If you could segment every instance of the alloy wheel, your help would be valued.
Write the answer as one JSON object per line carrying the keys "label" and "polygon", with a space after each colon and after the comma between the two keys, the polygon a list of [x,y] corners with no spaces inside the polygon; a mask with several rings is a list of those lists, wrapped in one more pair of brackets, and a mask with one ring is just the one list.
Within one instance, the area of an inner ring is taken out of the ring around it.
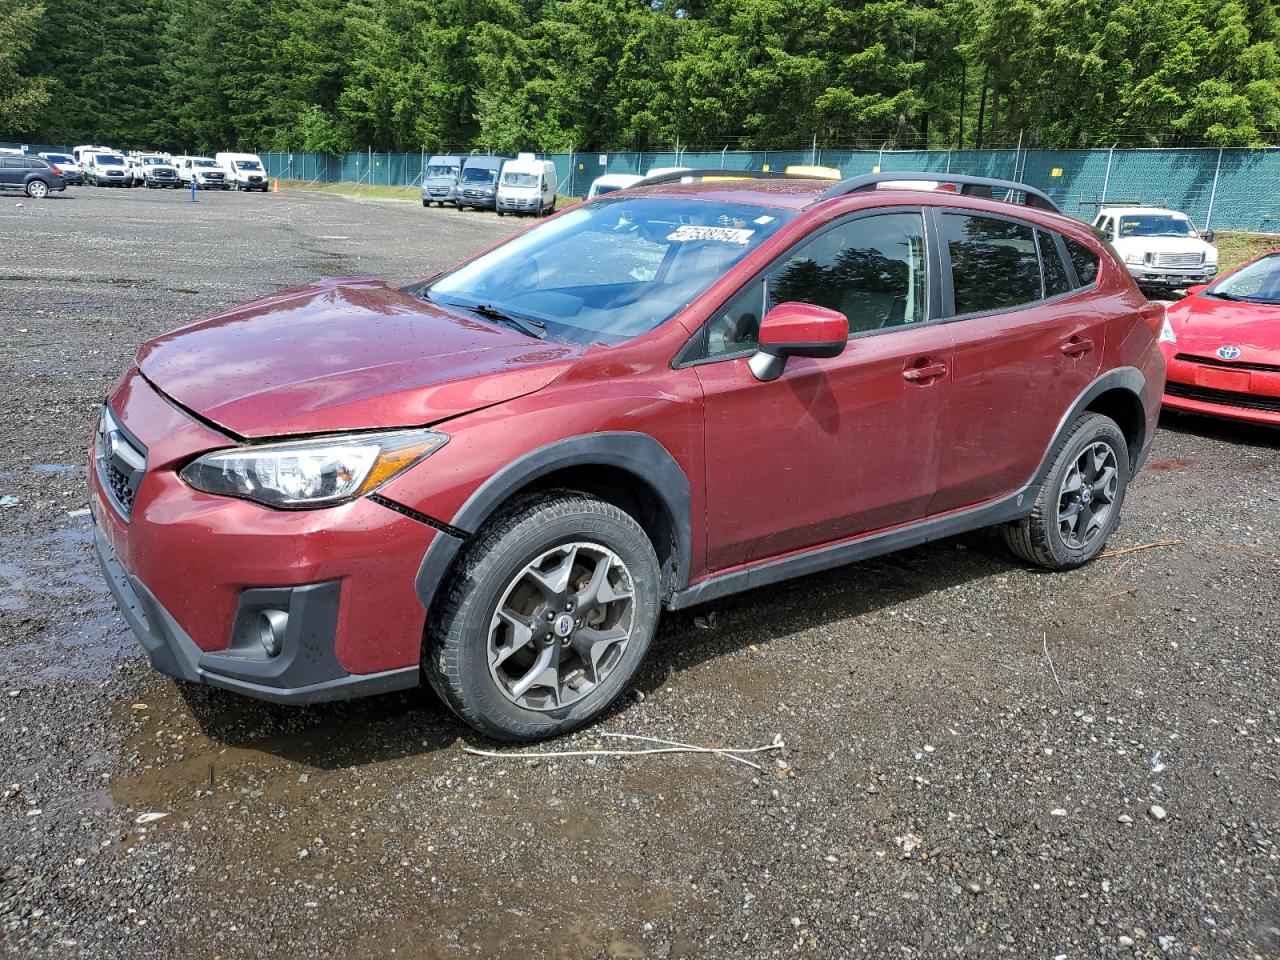
{"label": "alloy wheel", "polygon": [[1086,546],[1107,529],[1116,507],[1115,501],[1119,487],[1119,468],[1117,455],[1111,445],[1103,441],[1095,441],[1083,450],[1067,472],[1059,489],[1058,502],[1058,524],[1061,537],[1067,547],[1077,550]]}
{"label": "alloy wheel", "polygon": [[29,196],[34,199],[42,199],[46,197],[48,193],[48,186],[42,181],[34,180],[29,183],[27,191]]}
{"label": "alloy wheel", "polygon": [[599,688],[621,661],[632,634],[635,614],[634,581],[626,565],[613,550],[593,542],[572,542],[546,550],[516,574],[503,593],[491,621],[488,638],[488,660],[491,677],[506,698],[524,709],[543,711],[569,706]]}

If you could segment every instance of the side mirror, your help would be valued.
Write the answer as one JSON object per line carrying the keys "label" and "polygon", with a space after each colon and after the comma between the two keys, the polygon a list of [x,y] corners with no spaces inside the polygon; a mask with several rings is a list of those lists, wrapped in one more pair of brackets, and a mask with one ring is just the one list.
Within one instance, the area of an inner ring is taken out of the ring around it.
{"label": "side mirror", "polygon": [[848,320],[842,313],[819,306],[798,302],[786,302],[776,306],[765,315],[760,324],[758,352],[749,359],[749,369],[760,382],[776,380],[784,371],[787,359],[792,356],[831,358],[839,355],[846,348],[849,333]]}
{"label": "side mirror", "polygon": [[1202,237],[1203,240],[1208,243],[1213,243],[1215,238],[1215,232],[1213,229],[1209,229],[1203,232]]}
{"label": "side mirror", "polygon": [[1184,295],[1186,297],[1192,297],[1204,291],[1210,284],[1197,284],[1185,288]]}

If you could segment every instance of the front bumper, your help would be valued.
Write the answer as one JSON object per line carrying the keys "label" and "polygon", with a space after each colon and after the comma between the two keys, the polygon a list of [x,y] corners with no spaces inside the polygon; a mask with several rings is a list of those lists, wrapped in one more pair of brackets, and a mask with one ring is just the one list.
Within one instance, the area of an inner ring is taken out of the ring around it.
{"label": "front bumper", "polygon": [[1280,427],[1280,370],[1258,369],[1258,365],[1234,368],[1208,358],[1190,359],[1167,348],[1168,373],[1162,405],[1169,409]]}
{"label": "front bumper", "polygon": [[540,200],[536,198],[499,198],[496,205],[496,209],[504,212],[527,213],[537,212],[540,208]]}
{"label": "front bumper", "polygon": [[[303,703],[338,699],[417,685],[425,612],[413,582],[436,530],[366,498],[320,511],[280,511],[195,491],[180,480],[176,471],[197,454],[233,444],[225,436],[192,420],[153,390],[136,371],[127,376],[108,404],[117,422],[145,457],[125,510],[104,480],[106,473],[91,451],[89,486],[97,552],[103,570],[123,613],[157,669],[178,679],[214,685],[275,702]],[[279,653],[268,655],[262,632],[270,617],[277,617]]]}
{"label": "front bumper", "polygon": [[1126,263],[1126,267],[1136,282],[1140,285],[1168,287],[1179,287],[1211,282],[1218,273],[1217,264],[1211,263],[1196,267],[1160,267],[1144,264],[1130,264]]}
{"label": "front bumper", "polygon": [[486,195],[469,193],[465,191],[459,195],[457,202],[461,205],[487,209],[496,209],[496,197],[492,194]]}
{"label": "front bumper", "polygon": [[450,186],[439,186],[427,185],[422,188],[421,194],[424,201],[443,203],[452,203],[456,202],[457,196],[455,187]]}

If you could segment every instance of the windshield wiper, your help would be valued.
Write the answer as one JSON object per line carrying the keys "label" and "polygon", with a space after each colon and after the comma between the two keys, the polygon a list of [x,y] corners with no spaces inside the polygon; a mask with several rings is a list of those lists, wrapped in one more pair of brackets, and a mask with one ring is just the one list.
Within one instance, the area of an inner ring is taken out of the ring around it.
{"label": "windshield wiper", "polygon": [[1207,294],[1215,298],[1238,302],[1250,302],[1248,298],[1239,296],[1225,292],[1219,291],[1207,291]]}
{"label": "windshield wiper", "polygon": [[462,303],[444,299],[437,300],[432,295],[432,291],[428,288],[418,293],[419,299],[467,310],[485,318],[512,326],[524,333],[538,339],[545,339],[548,335],[545,323],[538,319],[511,313],[491,304],[476,304]]}

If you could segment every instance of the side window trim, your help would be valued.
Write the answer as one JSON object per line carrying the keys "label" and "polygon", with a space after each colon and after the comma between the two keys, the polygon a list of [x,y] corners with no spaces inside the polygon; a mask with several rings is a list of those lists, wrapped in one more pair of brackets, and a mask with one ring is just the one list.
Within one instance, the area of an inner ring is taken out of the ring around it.
{"label": "side window trim", "polygon": [[[937,261],[938,257],[936,235],[931,226],[931,210],[925,207],[905,206],[893,206],[856,211],[837,217],[798,239],[758,271],[747,281],[716,305],[694,334],[677,353],[670,363],[673,369],[743,358],[756,353],[755,348],[714,356],[705,356],[710,321],[722,310],[757,282],[764,284],[770,273],[802,246],[845,224],[871,217],[895,214],[916,214],[922,217],[922,232],[925,243],[926,294],[925,319],[909,326],[913,329],[944,320],[936,305],[940,305],[942,290]],[[851,339],[867,335],[877,335],[895,332],[895,328],[849,335]]]}
{"label": "side window trim", "polygon": [[1075,264],[1068,252],[1063,236],[1056,231],[1048,231],[1053,240],[1055,247],[1067,273],[1068,280],[1071,285],[1073,294],[1096,283],[1096,277],[1092,284],[1082,284],[1075,268]]}

